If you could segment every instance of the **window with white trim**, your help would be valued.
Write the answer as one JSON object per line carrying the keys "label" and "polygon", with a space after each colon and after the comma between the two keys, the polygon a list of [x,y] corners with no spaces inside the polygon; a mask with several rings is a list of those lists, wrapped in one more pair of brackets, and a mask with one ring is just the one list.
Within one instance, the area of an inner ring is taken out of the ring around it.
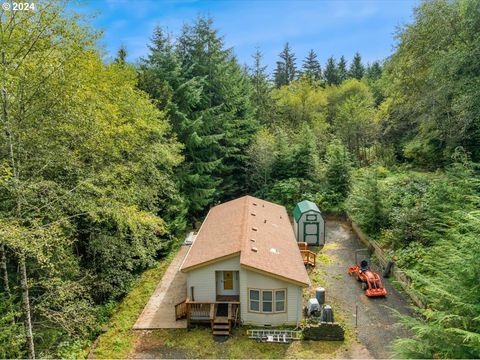
{"label": "window with white trim", "polygon": [[276,290],[275,293],[275,312],[285,312],[286,304],[286,290]]}
{"label": "window with white trim", "polygon": [[262,293],[262,312],[273,312],[273,291],[269,290],[263,290]]}
{"label": "window with white trim", "polygon": [[252,312],[273,313],[286,312],[286,289],[271,290],[249,289],[249,311]]}
{"label": "window with white trim", "polygon": [[251,289],[249,293],[249,307],[250,311],[255,312],[260,312],[260,292],[259,290],[255,290]]}

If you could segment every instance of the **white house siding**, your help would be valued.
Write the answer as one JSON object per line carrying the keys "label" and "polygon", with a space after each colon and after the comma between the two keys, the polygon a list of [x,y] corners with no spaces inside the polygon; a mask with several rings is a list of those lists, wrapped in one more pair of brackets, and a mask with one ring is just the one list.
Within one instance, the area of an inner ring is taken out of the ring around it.
{"label": "white house siding", "polygon": [[[216,271],[240,271],[239,259],[239,255],[225,260],[213,263],[209,265],[192,270],[187,273],[187,293],[189,298],[191,298],[191,287],[194,287],[194,301],[212,302],[216,302]],[[240,276],[240,282],[241,280],[241,274]]]}
{"label": "white house siding", "polygon": [[[243,323],[246,324],[261,326],[266,325],[280,325],[285,324],[296,325],[302,318],[302,297],[303,291],[301,287],[285,281],[271,277],[252,271],[242,268],[240,271],[240,290],[241,316]],[[248,288],[266,290],[287,289],[287,312],[283,313],[274,313],[268,314],[249,312],[248,295]]]}

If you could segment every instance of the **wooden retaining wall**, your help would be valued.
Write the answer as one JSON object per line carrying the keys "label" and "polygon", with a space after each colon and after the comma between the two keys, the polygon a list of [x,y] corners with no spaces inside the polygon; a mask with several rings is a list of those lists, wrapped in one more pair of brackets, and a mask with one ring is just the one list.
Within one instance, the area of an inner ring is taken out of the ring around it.
{"label": "wooden retaining wall", "polygon": [[[367,236],[357,224],[352,221],[348,214],[339,214],[341,215],[327,214],[326,219],[345,221],[350,225],[357,236],[364,245],[369,249],[371,253],[375,255],[378,260],[379,264],[384,269],[390,260],[388,254],[382,248],[379,243]],[[390,276],[396,280],[415,305],[421,308],[425,308],[425,305],[411,289],[411,279],[395,264],[392,269]]]}

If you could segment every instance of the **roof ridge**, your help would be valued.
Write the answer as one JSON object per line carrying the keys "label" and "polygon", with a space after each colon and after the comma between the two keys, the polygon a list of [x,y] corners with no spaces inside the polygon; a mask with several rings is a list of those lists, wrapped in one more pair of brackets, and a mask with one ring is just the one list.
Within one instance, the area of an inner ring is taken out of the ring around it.
{"label": "roof ridge", "polygon": [[[244,200],[245,204],[243,213],[242,226],[241,236],[239,240],[240,242],[240,259],[245,250],[246,251],[247,251],[246,247],[247,247],[248,242],[246,241],[248,233],[249,221],[249,217],[248,215],[250,211],[250,206],[249,197],[250,196],[246,195]],[[241,263],[241,258],[240,261]]]}

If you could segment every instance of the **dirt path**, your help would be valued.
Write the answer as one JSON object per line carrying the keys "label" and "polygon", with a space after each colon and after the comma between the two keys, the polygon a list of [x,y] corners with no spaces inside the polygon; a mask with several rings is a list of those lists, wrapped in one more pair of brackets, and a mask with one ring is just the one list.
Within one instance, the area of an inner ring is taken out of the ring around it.
{"label": "dirt path", "polygon": [[[355,328],[355,307],[357,306],[358,314],[356,331],[358,339],[369,351],[374,358],[390,358],[390,346],[395,339],[408,336],[408,334],[396,327],[397,319],[391,309],[394,309],[402,314],[410,314],[410,304],[404,294],[396,290],[387,279],[382,279],[389,295],[385,298],[368,298],[364,295],[359,282],[347,274],[347,267],[355,263],[355,250],[364,248],[355,234],[348,225],[338,221],[327,221],[327,239],[325,247],[322,251],[331,261],[320,262],[317,266],[325,273],[326,281],[327,301],[338,305],[349,321],[352,327]],[[373,266],[374,270],[381,272]]]}

